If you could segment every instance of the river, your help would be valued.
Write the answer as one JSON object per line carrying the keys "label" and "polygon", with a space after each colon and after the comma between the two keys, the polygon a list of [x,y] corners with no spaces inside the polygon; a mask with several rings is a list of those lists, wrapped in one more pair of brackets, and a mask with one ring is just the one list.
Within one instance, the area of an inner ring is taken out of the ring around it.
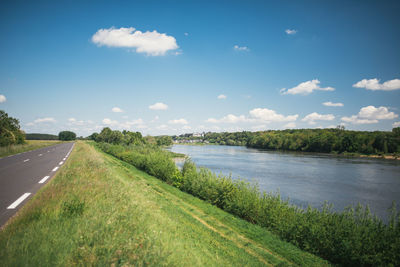
{"label": "river", "polygon": [[239,178],[258,183],[261,191],[272,192],[279,191],[283,199],[288,199],[291,203],[304,208],[310,205],[320,209],[325,200],[332,204],[335,210],[342,211],[346,206],[358,204],[369,205],[371,212],[386,221],[388,217],[388,210],[394,200],[400,206],[400,160],[389,160],[365,158],[348,158],[322,154],[268,151],[237,146],[226,146],[206,145],[202,146],[180,145],[173,145],[170,151],[186,154],[199,166],[208,168],[217,174],[231,175],[235,179]]}

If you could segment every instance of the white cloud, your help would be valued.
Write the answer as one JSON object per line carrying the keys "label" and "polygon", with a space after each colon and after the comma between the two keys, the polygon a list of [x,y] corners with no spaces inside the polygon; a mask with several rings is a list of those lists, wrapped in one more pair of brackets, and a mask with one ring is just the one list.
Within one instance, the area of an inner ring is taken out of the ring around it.
{"label": "white cloud", "polygon": [[6,102],[6,97],[4,95],[0,95],[0,103]]}
{"label": "white cloud", "polygon": [[113,107],[112,110],[112,112],[118,113],[122,113],[124,111],[118,107]]}
{"label": "white cloud", "polygon": [[228,97],[226,95],[222,94],[221,94],[216,98],[221,99],[225,99]]}
{"label": "white cloud", "polygon": [[293,115],[285,116],[281,114],[276,113],[276,111],[265,108],[256,108],[254,109],[249,111],[250,116],[255,119],[265,122],[283,122],[296,121],[298,117],[298,115]]}
{"label": "white cloud", "polygon": [[206,122],[213,123],[231,123],[246,122],[247,120],[244,115],[236,116],[232,114],[228,114],[222,118],[218,120],[219,119],[211,118],[207,119]]}
{"label": "white cloud", "polygon": [[74,118],[69,118],[68,121],[71,122],[76,122],[76,119]]}
{"label": "white cloud", "polygon": [[342,121],[354,124],[369,124],[378,123],[380,119],[381,120],[385,120],[394,119],[398,117],[398,115],[393,112],[389,112],[388,108],[382,106],[378,108],[374,106],[368,106],[360,109],[359,113],[357,115],[353,115],[349,117],[342,117],[341,119]]}
{"label": "white cloud", "polygon": [[360,88],[364,88],[370,90],[378,90],[389,91],[396,90],[400,89],[400,79],[395,79],[387,81],[382,84],[381,85],[380,80],[376,79],[368,79],[370,80],[364,79],[362,80],[353,85],[353,87]]}
{"label": "white cloud", "polygon": [[220,119],[210,118],[205,121],[211,123],[232,123],[232,124],[244,122],[248,123],[252,123],[256,122],[260,123],[281,122],[287,122],[296,121],[299,115],[292,115],[286,116],[279,114],[272,110],[265,108],[256,108],[249,111],[249,116],[247,117],[243,115],[238,116],[231,114],[225,116]]}
{"label": "white cloud", "polygon": [[295,128],[296,127],[296,123],[292,122],[289,122],[291,123],[287,123],[287,124],[283,126],[286,128]]}
{"label": "white cloud", "polygon": [[184,35],[187,36],[190,34],[186,32],[185,31]]}
{"label": "white cloud", "polygon": [[334,107],[342,107],[345,105],[342,103],[334,103],[329,101],[327,102],[321,103],[325,106]]}
{"label": "white cloud", "polygon": [[322,88],[319,86],[320,82],[318,79],[314,79],[314,80],[303,82],[298,85],[297,86],[290,89],[288,89],[284,88],[280,90],[281,93],[285,95],[288,94],[294,94],[292,95],[298,94],[307,95],[311,93],[315,90],[326,91],[334,91],[335,89],[331,87],[328,87]]}
{"label": "white cloud", "polygon": [[186,125],[181,128],[184,130],[191,130],[191,127]]}
{"label": "white cloud", "polygon": [[169,124],[184,124],[182,125],[188,124],[187,120],[182,118],[181,119],[177,119],[168,121]]}
{"label": "white cloud", "polygon": [[51,117],[47,117],[45,118],[39,118],[35,120],[34,119],[34,123],[54,123],[57,121],[53,118]]}
{"label": "white cloud", "polygon": [[167,105],[163,103],[157,102],[159,103],[155,103],[155,104],[149,106],[149,109],[154,110],[166,110],[168,109],[168,105]]}
{"label": "white cloud", "polygon": [[293,29],[287,29],[285,30],[286,34],[291,35],[293,35],[297,33],[297,30]]}
{"label": "white cloud", "polygon": [[162,130],[164,130],[168,129],[168,126],[164,124],[160,125],[155,128]]}
{"label": "white cloud", "polygon": [[330,121],[335,119],[335,116],[331,114],[327,114],[325,115],[319,114],[315,112],[309,114],[302,119],[302,121],[307,122],[312,125],[316,123],[315,121],[319,120]]}
{"label": "white cloud", "polygon": [[164,33],[159,33],[155,30],[151,32],[150,31],[142,32],[132,27],[126,28],[123,27],[118,29],[112,27],[108,29],[99,29],[92,37],[92,42],[100,46],[116,47],[135,48],[137,53],[144,53],[148,55],[155,56],[165,55],[166,52],[180,48],[177,44],[176,40],[173,36],[169,36]]}
{"label": "white cloud", "polygon": [[250,49],[248,47],[244,46],[242,46],[234,45],[233,49],[237,51],[250,51]]}
{"label": "white cloud", "polygon": [[393,128],[400,127],[400,121],[396,122],[395,121],[392,125]]}
{"label": "white cloud", "polygon": [[119,124],[118,121],[109,119],[110,118],[104,118],[102,121],[103,124],[111,126],[114,126]]}

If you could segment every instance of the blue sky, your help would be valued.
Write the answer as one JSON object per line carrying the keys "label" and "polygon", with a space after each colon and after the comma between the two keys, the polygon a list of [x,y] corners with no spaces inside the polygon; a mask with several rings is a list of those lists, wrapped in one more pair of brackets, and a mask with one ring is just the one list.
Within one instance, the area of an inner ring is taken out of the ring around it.
{"label": "blue sky", "polygon": [[209,131],[230,131],[329,127],[344,124],[347,129],[364,130],[390,130],[400,124],[400,1],[37,1],[33,2],[3,1],[0,14],[0,108],[20,120],[21,128],[27,132],[57,133],[62,130],[73,130],[79,135],[86,136],[107,126],[113,129],[126,129],[154,135]]}

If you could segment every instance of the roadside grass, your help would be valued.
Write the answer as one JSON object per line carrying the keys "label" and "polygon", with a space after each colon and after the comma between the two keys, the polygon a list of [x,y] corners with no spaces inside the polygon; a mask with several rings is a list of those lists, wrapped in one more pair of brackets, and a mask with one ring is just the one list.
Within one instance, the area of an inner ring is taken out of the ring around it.
{"label": "roadside grass", "polygon": [[130,165],[100,151],[87,143],[78,141],[68,161],[52,180],[39,191],[19,212],[0,233],[0,263],[5,266],[104,265],[118,266],[127,265],[141,266],[148,265],[177,266],[289,266],[293,265],[310,266],[327,266],[327,262],[311,254],[304,252],[292,245],[282,241],[265,229],[237,218],[209,204],[179,190],[141,171]]}
{"label": "roadside grass", "polygon": [[11,155],[17,154],[19,153],[33,150],[48,146],[54,145],[62,142],[63,141],[49,140],[26,140],[26,144],[10,145],[11,146],[0,147],[0,158]]}

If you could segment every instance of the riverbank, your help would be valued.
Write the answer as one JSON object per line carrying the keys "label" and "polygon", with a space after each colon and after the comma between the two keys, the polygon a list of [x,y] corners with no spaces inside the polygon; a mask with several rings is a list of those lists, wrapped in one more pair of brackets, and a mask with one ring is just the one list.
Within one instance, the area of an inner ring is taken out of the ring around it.
{"label": "riverbank", "polygon": [[265,229],[235,217],[208,203],[183,192],[139,170],[134,167],[100,151],[86,142],[78,141],[67,163],[54,178],[35,195],[0,233],[0,262],[5,266],[146,266],[285,266],[291,265],[308,266],[328,266],[329,263],[288,243],[282,241]]}

